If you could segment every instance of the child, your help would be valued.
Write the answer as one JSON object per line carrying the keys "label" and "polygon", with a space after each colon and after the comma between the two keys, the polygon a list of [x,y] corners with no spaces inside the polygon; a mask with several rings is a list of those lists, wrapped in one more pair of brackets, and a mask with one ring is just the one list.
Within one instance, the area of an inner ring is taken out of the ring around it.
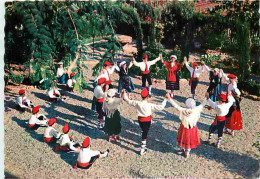
{"label": "child", "polygon": [[105,78],[106,79],[105,84],[107,86],[109,87],[107,88],[113,88],[112,83],[111,85],[111,80],[110,75],[112,75],[115,69],[118,71],[120,71],[118,67],[116,62],[115,61],[113,67],[111,67],[111,63],[107,61],[105,61],[103,67],[103,69],[100,75],[99,75],[95,81],[98,81],[98,79],[103,78]]}
{"label": "child", "polygon": [[[221,84],[222,74],[220,73],[218,68],[214,68],[214,70],[212,70],[206,65],[204,65],[205,69],[208,71],[209,75],[210,84],[208,89],[207,91],[209,94],[212,101],[216,102],[218,99],[218,95],[221,94],[222,90],[221,88]],[[210,110],[213,108],[211,107],[208,109]]]}
{"label": "child", "polygon": [[37,106],[33,108],[32,112],[33,114],[29,120],[29,128],[33,130],[37,130],[40,127],[47,127],[48,119],[45,115],[41,114],[38,114],[40,107],[41,106]]}
{"label": "child", "polygon": [[215,142],[215,146],[218,148],[220,147],[220,143],[222,139],[223,134],[223,130],[226,122],[226,115],[227,115],[230,108],[235,100],[234,99],[230,94],[228,97],[228,103],[225,103],[226,101],[227,96],[223,94],[221,94],[218,96],[219,102],[219,104],[217,104],[210,99],[208,94],[208,96],[207,96],[209,103],[212,108],[216,110],[217,113],[214,121],[210,127],[209,130],[209,137],[207,143],[210,144],[211,144],[212,137],[215,130],[218,130],[218,140],[216,144]]}
{"label": "child", "polygon": [[74,169],[81,168],[85,169],[89,169],[98,158],[103,158],[108,156],[109,150],[103,153],[99,151],[95,151],[90,149],[90,138],[88,137],[86,137],[82,144],[82,148],[81,148],[77,159],[77,163],[75,164]]}
{"label": "child", "polygon": [[54,86],[50,88],[48,92],[48,94],[50,102],[55,102],[53,103],[57,102],[58,99],[61,98],[61,95],[59,91],[56,87],[55,88]]}
{"label": "child", "polygon": [[44,140],[48,143],[52,142],[56,142],[57,139],[59,139],[61,134],[53,127],[55,127],[55,123],[57,122],[56,118],[51,118],[48,123],[48,127],[45,129],[44,136]]}
{"label": "child", "polygon": [[95,87],[94,92],[94,97],[96,109],[98,117],[98,129],[102,130],[104,126],[104,122],[103,119],[104,121],[103,108],[102,110],[104,99],[106,96],[108,90],[108,86],[106,86],[106,91],[104,92],[103,88],[105,84],[106,79],[104,78],[100,78],[98,81],[98,85]]}
{"label": "child", "polygon": [[116,93],[116,89],[109,89],[107,94],[107,98],[105,100],[103,105],[103,109],[106,115],[105,122],[104,132],[108,134],[108,138],[109,142],[113,141],[117,141],[119,139],[119,135],[118,135],[121,131],[121,118],[120,113],[117,108],[123,100],[122,99],[122,98],[119,99],[115,98]]}
{"label": "child", "polygon": [[63,135],[62,133],[58,141],[56,142],[59,144],[55,149],[55,151],[58,151],[60,149],[67,152],[72,152],[79,153],[80,149],[81,148],[79,144],[74,142],[72,137],[69,137],[68,133],[70,129],[68,123],[66,123],[63,128]]}
{"label": "child", "polygon": [[[225,129],[224,131],[234,136],[234,130],[240,130],[243,128],[242,123],[242,116],[240,106],[241,96],[240,98],[241,93],[239,89],[237,87],[237,78],[235,75],[231,74],[228,75],[228,76],[221,70],[222,73],[227,82],[229,82],[228,86],[227,87],[227,93],[231,93],[235,100],[229,111],[229,112],[226,116],[226,120]],[[232,131],[228,131],[228,129],[230,130]]]}
{"label": "child", "polygon": [[146,87],[146,81],[148,82],[149,86],[149,93],[150,97],[152,95],[151,91],[152,87],[152,83],[149,68],[150,70],[150,66],[154,65],[158,61],[161,59],[162,59],[162,55],[160,54],[161,55],[157,58],[151,61],[148,61],[148,57],[145,53],[143,56],[143,62],[136,62],[134,58],[132,58],[132,61],[135,66],[139,67],[142,72],[142,87]]}
{"label": "child", "polygon": [[70,75],[70,77],[67,82],[67,87],[69,91],[73,92],[73,88],[75,83],[76,83],[76,80],[72,78],[77,74],[74,72],[73,71]]}
{"label": "child", "polygon": [[198,148],[196,147],[200,145],[200,139],[197,125],[197,121],[198,121],[200,117],[200,113],[202,112],[203,108],[206,104],[207,103],[207,99],[205,98],[203,102],[198,106],[196,106],[196,103],[194,99],[190,98],[188,98],[185,102],[185,104],[186,108],[181,107],[170,98],[168,94],[165,96],[169,99],[168,100],[172,105],[174,107],[180,112],[179,117],[181,121],[180,127],[178,131],[177,137],[177,141],[179,146],[182,147],[181,153],[184,153],[186,158],[188,158],[190,153],[190,150],[193,149]]}
{"label": "child", "polygon": [[151,124],[152,116],[152,112],[156,110],[159,111],[163,110],[165,108],[167,100],[165,98],[161,105],[158,105],[151,103],[148,102],[149,96],[149,92],[147,88],[144,88],[141,93],[142,101],[138,101],[130,100],[126,94],[124,89],[122,92],[123,98],[129,105],[136,107],[138,118],[139,124],[142,131],[142,143],[141,148],[140,155],[142,155],[147,152],[146,144],[148,136],[149,129]]}
{"label": "child", "polygon": [[16,98],[16,103],[18,106],[19,110],[22,110],[20,111],[25,112],[26,109],[30,109],[28,110],[32,111],[33,106],[31,102],[25,95],[25,90],[21,89],[20,91],[19,89],[19,97]]}
{"label": "child", "polygon": [[192,65],[192,69],[189,65],[186,58],[184,58],[184,62],[187,68],[190,72],[191,78],[189,82],[190,87],[191,85],[191,90],[192,98],[195,99],[195,91],[199,81],[199,77],[204,68],[203,69],[204,63],[205,62],[201,62],[202,64],[202,65],[198,70],[197,66],[198,66],[196,62],[193,62]]}
{"label": "child", "polygon": [[131,61],[128,67],[127,66],[126,61],[124,61],[120,63],[119,68],[120,66],[119,79],[118,92],[121,93],[122,89],[126,89],[126,90],[128,93],[134,91],[135,87],[135,86],[130,77],[128,74],[128,69],[130,69],[133,64],[132,63]]}
{"label": "child", "polygon": [[179,78],[178,73],[181,69],[183,66],[183,64],[181,64],[174,61],[178,58],[177,57],[176,55],[171,55],[170,57],[171,61],[169,62],[164,61],[161,57],[161,59],[162,63],[166,66],[165,67],[168,71],[166,81],[166,88],[167,90],[171,90],[170,95],[170,96],[173,100],[174,96],[174,90],[179,90]]}

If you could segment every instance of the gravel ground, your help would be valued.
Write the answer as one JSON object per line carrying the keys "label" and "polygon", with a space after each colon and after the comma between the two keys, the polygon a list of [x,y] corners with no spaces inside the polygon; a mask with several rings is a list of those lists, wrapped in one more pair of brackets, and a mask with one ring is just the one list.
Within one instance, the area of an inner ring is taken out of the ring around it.
{"label": "gravel ground", "polygon": [[[98,61],[88,61],[89,70],[85,72],[87,79],[90,83],[89,89],[85,90],[83,94],[77,92],[73,93],[62,90],[67,98],[64,102],[59,102],[51,105],[46,102],[47,98],[46,91],[24,86],[28,96],[34,104],[42,106],[41,112],[49,118],[54,117],[58,119],[56,127],[58,131],[62,131],[62,127],[66,122],[70,122],[71,134],[76,141],[81,143],[87,135],[92,138],[92,149],[104,151],[110,149],[109,157],[97,160],[95,164],[88,170],[77,169],[73,169],[78,154],[54,152],[55,144],[47,144],[43,142],[43,137],[44,129],[39,129],[36,131],[29,131],[25,123],[30,117],[30,113],[21,113],[16,110],[14,100],[20,87],[9,86],[10,90],[5,92],[5,158],[5,171],[7,176],[16,176],[22,178],[73,178],[136,177],[172,177],[221,178],[242,178],[255,177],[259,170],[259,151],[251,145],[257,140],[257,133],[260,129],[259,116],[259,102],[244,98],[241,103],[243,119],[243,130],[236,133],[234,139],[229,135],[224,135],[222,146],[218,149],[212,146],[202,144],[196,149],[191,151],[191,157],[186,159],[182,156],[177,154],[178,147],[176,141],[176,136],[180,123],[177,110],[172,108],[168,103],[164,111],[154,113],[148,141],[148,153],[143,156],[139,156],[140,144],[140,129],[137,120],[136,110],[124,102],[119,108],[122,118],[122,129],[120,142],[114,143],[108,143],[106,134],[96,129],[97,121],[95,113],[91,111],[91,102],[93,95],[91,68]],[[198,123],[201,140],[204,141],[208,138],[208,129],[214,118],[215,112],[205,108]],[[181,80],[180,84],[181,90],[176,92],[176,99],[180,105],[184,106],[184,102],[190,95],[190,88],[186,80]],[[165,91],[165,83],[158,83],[153,85],[153,90],[154,96],[149,100],[156,103],[162,102]],[[201,81],[198,86],[197,91],[198,97],[197,101],[202,102],[208,83],[208,75],[205,71],[201,76]],[[140,100],[140,92],[141,80],[132,77],[133,82],[136,84],[137,88],[131,96],[135,99]],[[112,76],[113,84],[117,85],[118,74]]]}

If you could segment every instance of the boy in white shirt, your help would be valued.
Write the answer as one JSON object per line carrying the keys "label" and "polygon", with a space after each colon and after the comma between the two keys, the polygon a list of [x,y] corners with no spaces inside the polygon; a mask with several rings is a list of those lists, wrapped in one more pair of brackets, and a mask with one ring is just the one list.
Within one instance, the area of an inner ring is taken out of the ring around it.
{"label": "boy in white shirt", "polygon": [[60,62],[58,63],[59,67],[57,70],[56,78],[57,77],[58,78],[58,82],[61,84],[65,84],[66,82],[66,75],[65,71],[63,67],[63,62]]}
{"label": "boy in white shirt", "polygon": [[56,118],[51,118],[48,123],[48,127],[45,129],[44,136],[44,140],[48,143],[52,142],[56,142],[57,139],[59,139],[61,134],[53,127],[55,127],[55,123],[57,122]]}
{"label": "boy in white shirt", "polygon": [[155,111],[160,111],[164,109],[166,105],[167,100],[165,98],[161,105],[158,105],[151,103],[148,102],[149,97],[149,93],[147,89],[148,88],[144,88],[141,93],[142,99],[142,101],[140,101],[130,100],[125,92],[125,90],[122,90],[122,95],[124,100],[130,105],[136,107],[138,118],[139,124],[142,131],[142,143],[141,148],[140,155],[142,155],[147,152],[146,143],[148,136],[149,129],[151,124],[152,117],[152,113]]}
{"label": "boy in white shirt", "polygon": [[40,107],[41,106],[37,106],[33,108],[32,112],[33,114],[29,120],[29,128],[33,130],[37,130],[40,127],[47,127],[48,119],[45,115],[41,114],[38,114]]}
{"label": "boy in white shirt", "polygon": [[77,81],[73,78],[76,74],[77,73],[73,72],[70,74],[70,78],[68,80],[66,85],[67,85],[69,91],[73,92],[74,85],[76,82]]}
{"label": "boy in white shirt", "polygon": [[55,149],[55,151],[57,151],[61,149],[62,150],[66,152],[72,152],[79,153],[81,146],[77,143],[74,142],[72,137],[70,137],[68,133],[70,129],[68,123],[66,123],[63,128],[63,135],[62,133],[58,141],[56,142],[59,144]]}
{"label": "boy in white shirt", "polygon": [[139,67],[142,72],[142,87],[146,87],[146,81],[148,82],[149,86],[149,95],[152,95],[151,91],[152,87],[152,83],[149,68],[150,70],[150,66],[154,65],[157,62],[161,60],[162,60],[162,55],[160,54],[161,55],[157,58],[151,61],[148,61],[148,57],[147,54],[144,54],[143,57],[143,62],[136,62],[134,58],[132,58],[132,61],[135,66]]}
{"label": "boy in white shirt", "polygon": [[101,158],[107,157],[109,152],[109,150],[103,153],[99,151],[95,151],[90,149],[90,138],[88,137],[86,137],[82,144],[82,148],[81,148],[77,159],[77,163],[75,164],[74,169],[81,168],[85,169],[89,169],[96,160],[96,159]]}
{"label": "boy in white shirt", "polygon": [[30,109],[28,110],[32,111],[33,106],[31,102],[25,95],[25,90],[21,89],[20,91],[19,89],[19,97],[16,98],[16,103],[18,106],[19,110],[23,111],[24,113],[26,109]]}
{"label": "boy in white shirt", "polygon": [[184,58],[184,62],[187,68],[190,72],[191,78],[189,82],[190,87],[191,85],[191,90],[192,98],[195,99],[195,91],[199,81],[199,77],[201,73],[204,69],[204,62],[200,62],[202,63],[202,66],[199,68],[197,68],[198,64],[195,62],[192,63],[192,67],[190,67],[188,63],[186,58]]}

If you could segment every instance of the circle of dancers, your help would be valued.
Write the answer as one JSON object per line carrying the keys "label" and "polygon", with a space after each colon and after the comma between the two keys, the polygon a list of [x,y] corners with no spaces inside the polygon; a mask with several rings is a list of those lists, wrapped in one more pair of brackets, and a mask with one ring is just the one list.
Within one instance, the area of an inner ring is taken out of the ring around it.
{"label": "circle of dancers", "polygon": [[[118,107],[125,101],[127,104],[136,108],[137,118],[141,130],[140,155],[144,155],[147,151],[149,131],[151,124],[153,111],[163,111],[168,101],[176,110],[177,108],[180,121],[180,125],[177,136],[177,142],[181,149],[178,153],[188,158],[190,154],[191,149],[195,149],[200,143],[199,133],[197,123],[200,119],[200,115],[206,104],[210,105],[209,110],[214,110],[216,114],[214,121],[209,128],[208,140],[204,142],[219,148],[222,142],[223,133],[227,133],[234,136],[234,131],[242,130],[242,119],[240,106],[241,94],[237,86],[237,77],[232,74],[226,75],[222,70],[217,68],[211,69],[202,62],[199,68],[198,63],[194,62],[190,67],[185,57],[182,63],[176,62],[177,56],[171,54],[169,62],[164,61],[161,53],[157,59],[149,61],[148,56],[144,53],[142,62],[136,62],[134,58],[131,59],[129,65],[126,61],[122,61],[118,67],[116,62],[112,65],[109,61],[104,61],[103,68],[95,81],[97,84],[94,89],[94,93],[92,105],[92,109],[96,111],[98,120],[97,129],[102,130],[106,133],[108,142],[117,142],[120,140],[121,124],[121,116]],[[33,113],[28,123],[28,127],[32,130],[36,130],[41,127],[46,127],[43,137],[45,142],[49,143],[54,142],[57,146],[54,151],[72,152],[79,153],[74,168],[90,168],[95,161],[99,158],[108,157],[109,149],[103,152],[91,150],[90,145],[91,140],[89,136],[85,138],[82,144],[75,142],[69,133],[70,129],[68,122],[65,124],[61,133],[54,128],[57,122],[56,118],[48,119],[45,115],[41,114],[41,106],[33,106],[31,101],[27,98],[25,90],[21,89],[19,95],[16,99],[18,109],[23,112],[27,111]],[[165,96],[161,104],[156,104],[149,102],[152,95],[152,82],[151,78],[150,67],[159,61],[161,61],[167,70],[166,83],[166,89],[170,91]],[[191,97],[185,101],[185,107],[181,107],[174,98],[174,90],[180,90],[179,73],[185,64],[190,73],[190,78],[189,85],[191,89]],[[133,65],[140,68],[142,75],[142,82],[141,101],[133,99],[129,94],[135,90],[135,86],[130,77],[128,71]],[[199,82],[199,77],[203,71],[209,72],[209,86],[205,94],[205,98],[200,105],[196,106],[196,88]],[[63,69],[63,65],[60,61],[57,73],[58,83],[62,84],[66,84],[68,90],[73,92],[73,86],[76,82],[74,76],[77,74],[73,72],[69,74]],[[55,103],[59,100],[65,99],[54,84],[48,91],[47,94],[51,103]],[[119,71],[119,76],[118,89],[115,89],[111,82],[111,76],[115,71]],[[228,82],[226,91],[222,93],[222,78]],[[213,142],[214,131],[217,131],[217,140]],[[148,81],[148,86],[145,85]]]}

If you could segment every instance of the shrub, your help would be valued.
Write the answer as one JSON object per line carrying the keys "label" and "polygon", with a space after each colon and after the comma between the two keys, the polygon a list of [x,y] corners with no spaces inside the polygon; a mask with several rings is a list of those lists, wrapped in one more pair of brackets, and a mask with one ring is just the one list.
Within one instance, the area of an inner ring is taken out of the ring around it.
{"label": "shrub", "polygon": [[220,60],[220,55],[216,55],[204,54],[206,55],[201,55],[200,60],[200,61],[204,61],[205,63],[206,64],[210,66],[213,66],[215,64],[213,63]]}

